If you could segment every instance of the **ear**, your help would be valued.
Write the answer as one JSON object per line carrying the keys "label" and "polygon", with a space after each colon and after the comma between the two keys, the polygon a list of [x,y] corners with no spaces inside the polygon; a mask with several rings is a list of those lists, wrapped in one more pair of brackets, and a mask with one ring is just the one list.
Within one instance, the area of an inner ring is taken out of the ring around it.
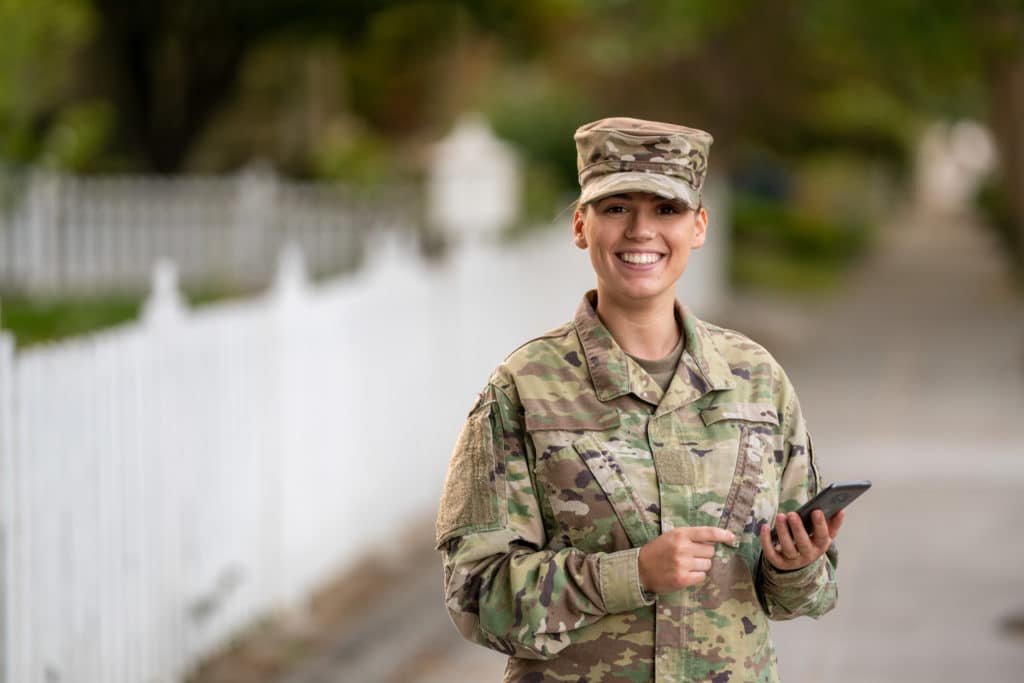
{"label": "ear", "polygon": [[578,208],[574,211],[573,220],[573,240],[575,245],[581,249],[587,249],[588,245],[584,229],[583,209]]}
{"label": "ear", "polygon": [[695,226],[691,242],[691,249],[699,249],[705,242],[708,223],[708,216],[705,208],[702,207],[694,213]]}

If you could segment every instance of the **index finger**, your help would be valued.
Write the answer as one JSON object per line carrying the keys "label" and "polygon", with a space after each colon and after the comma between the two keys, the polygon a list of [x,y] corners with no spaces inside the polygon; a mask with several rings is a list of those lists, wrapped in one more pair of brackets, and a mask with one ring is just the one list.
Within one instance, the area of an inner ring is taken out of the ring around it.
{"label": "index finger", "polygon": [[691,527],[690,540],[695,542],[714,543],[722,543],[731,544],[735,542],[735,536],[732,532],[716,527]]}

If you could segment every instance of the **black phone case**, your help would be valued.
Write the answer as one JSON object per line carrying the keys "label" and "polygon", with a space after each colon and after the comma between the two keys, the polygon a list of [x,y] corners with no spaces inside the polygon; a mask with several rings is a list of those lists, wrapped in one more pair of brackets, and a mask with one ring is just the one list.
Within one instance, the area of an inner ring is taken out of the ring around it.
{"label": "black phone case", "polygon": [[[806,530],[810,533],[814,529],[811,514],[815,509],[821,509],[825,514],[827,520],[851,503],[871,487],[871,482],[867,480],[860,481],[838,482],[829,485],[797,510]],[[774,528],[772,534],[772,541],[777,543],[777,536]]]}

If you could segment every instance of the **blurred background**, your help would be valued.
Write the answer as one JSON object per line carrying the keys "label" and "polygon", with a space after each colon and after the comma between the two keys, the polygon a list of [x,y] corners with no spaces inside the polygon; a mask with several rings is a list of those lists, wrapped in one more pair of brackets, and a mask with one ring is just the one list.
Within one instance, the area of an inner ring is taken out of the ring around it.
{"label": "blurred background", "polygon": [[1024,671],[1024,534],[1018,521],[1024,474],[1024,9],[1018,0],[762,0],[435,0],[156,0],[135,6],[110,0],[0,1],[0,682],[170,683],[500,680],[503,657],[460,641],[444,610],[432,524],[451,445],[489,371],[523,341],[568,319],[593,278],[586,255],[569,243],[571,208],[577,190],[573,130],[586,121],[618,114],[683,123],[714,134],[707,195],[712,235],[679,284],[679,296],[702,317],[748,333],[779,357],[800,393],[826,480],[872,478],[876,487],[852,508],[840,542],[840,603],[825,619],[775,625],[781,672],[786,681],[1017,681]]}

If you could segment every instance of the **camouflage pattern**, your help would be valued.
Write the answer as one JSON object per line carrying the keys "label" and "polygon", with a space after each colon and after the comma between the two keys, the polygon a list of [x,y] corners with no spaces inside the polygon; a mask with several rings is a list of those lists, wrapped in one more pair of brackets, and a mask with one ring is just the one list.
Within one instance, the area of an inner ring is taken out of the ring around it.
{"label": "camouflage pattern", "polygon": [[709,150],[714,138],[704,131],[679,125],[622,117],[604,119],[583,125],[576,131],[577,165],[581,189],[580,204],[585,204],[614,194],[630,192],[647,192],[668,198],[678,199],[694,209],[698,208],[707,169]]}
{"label": "camouflage pattern", "polygon": [[[437,525],[437,544],[444,558],[446,607],[465,638],[510,656],[504,680],[509,683],[552,681],[627,683],[682,681],[778,681],[775,656],[766,620],[821,615],[836,603],[834,552],[795,572],[778,572],[763,559],[757,532],[779,510],[792,511],[818,491],[819,479],[797,398],[782,369],[763,348],[737,333],[698,320],[677,303],[685,334],[685,349],[669,388],[665,392],[619,347],[594,312],[593,291],[584,298],[573,321],[522,346],[497,368],[469,415],[450,464]],[[647,597],[640,588],[637,564],[639,547],[666,530],[687,525],[717,525],[737,533],[735,546],[719,545],[705,583],[668,594]]]}

